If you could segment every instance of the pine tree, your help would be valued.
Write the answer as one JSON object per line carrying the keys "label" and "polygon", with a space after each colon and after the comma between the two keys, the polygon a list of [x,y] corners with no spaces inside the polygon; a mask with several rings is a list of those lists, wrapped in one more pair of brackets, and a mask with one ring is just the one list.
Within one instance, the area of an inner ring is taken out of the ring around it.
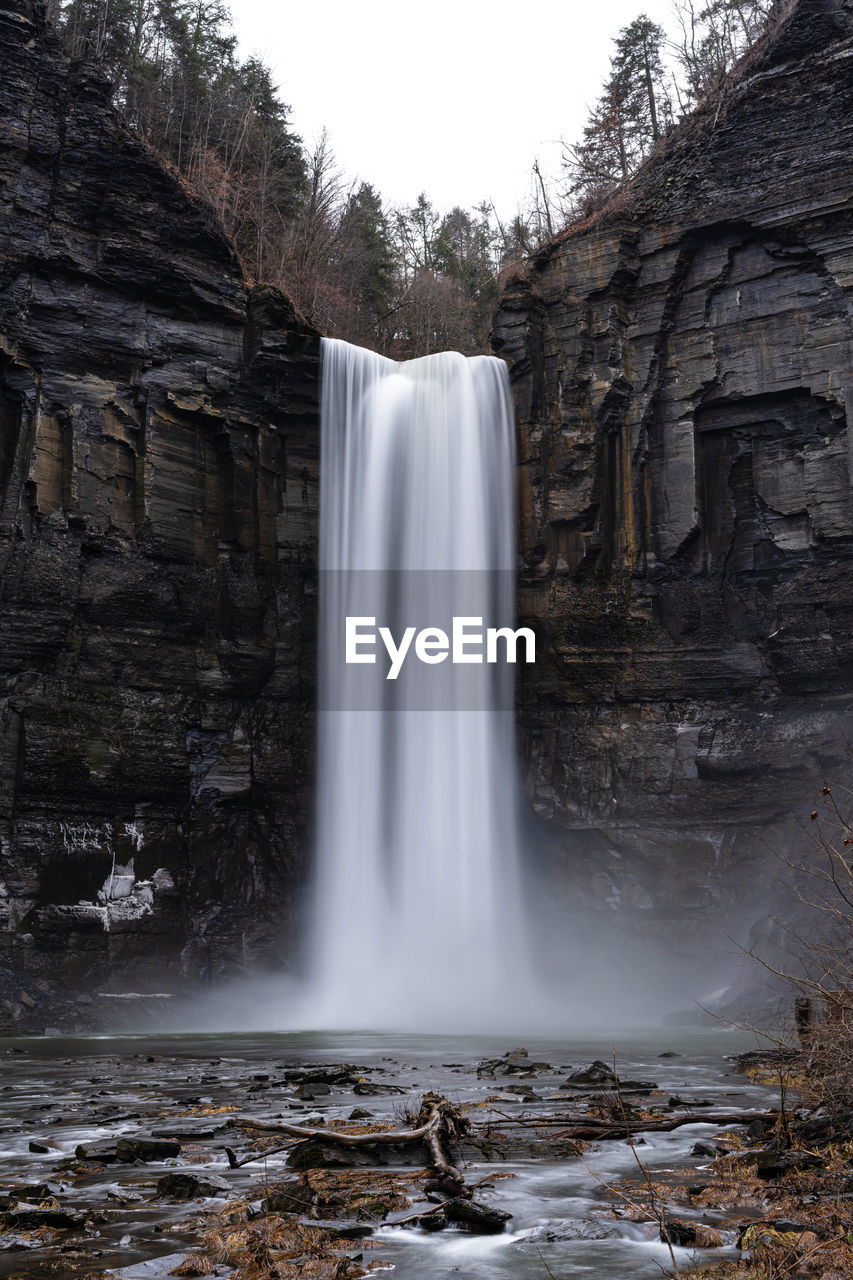
{"label": "pine tree", "polygon": [[628,115],[628,87],[620,77],[612,75],[605,84],[601,95],[590,112],[580,143],[565,148],[563,161],[573,189],[587,198],[594,200],[608,193],[631,173],[641,159],[635,148]]}
{"label": "pine tree", "polygon": [[641,14],[617,35],[609,74],[601,95],[591,110],[580,142],[564,148],[564,163],[572,191],[590,208],[633,173],[672,125],[673,113],[662,57],[666,36],[663,28]]}
{"label": "pine tree", "polygon": [[389,224],[379,193],[370,184],[362,183],[356,192],[348,197],[341,219],[335,264],[342,304],[342,313],[338,318],[336,329],[344,331],[349,340],[382,350],[388,346],[390,339],[386,322],[394,312],[396,286],[394,253]]}
{"label": "pine tree", "polygon": [[643,14],[621,30],[616,40],[616,50],[612,63],[612,76],[622,88],[626,118],[637,149],[644,156],[672,125],[672,105],[666,85],[661,50],[666,40],[665,30]]}
{"label": "pine tree", "polygon": [[93,60],[112,83],[114,100],[148,142],[174,163],[214,208],[226,231],[233,237],[251,275],[259,278],[281,269],[284,227],[293,220],[305,197],[305,166],[301,142],[288,126],[288,109],[278,96],[268,68],[256,57],[239,62],[229,10],[221,0],[69,0],[59,12],[56,26],[72,56]]}

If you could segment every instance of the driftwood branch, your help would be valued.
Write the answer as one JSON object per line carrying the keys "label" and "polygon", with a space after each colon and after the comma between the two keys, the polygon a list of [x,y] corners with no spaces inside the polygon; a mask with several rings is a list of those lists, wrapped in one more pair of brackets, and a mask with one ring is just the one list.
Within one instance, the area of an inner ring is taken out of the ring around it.
{"label": "driftwood branch", "polygon": [[[437,1176],[461,1187],[465,1185],[463,1175],[447,1156],[447,1144],[458,1139],[468,1130],[468,1123],[446,1099],[429,1093],[424,1099],[416,1126],[412,1129],[363,1133],[340,1132],[329,1128],[311,1128],[280,1121],[267,1121],[245,1116],[235,1117],[229,1122],[231,1126],[284,1135],[294,1138],[350,1147],[400,1145],[423,1141],[428,1151],[431,1165]],[[621,1124],[590,1117],[578,1124],[550,1133],[550,1140],[598,1141],[630,1137],[647,1132],[670,1132],[684,1125],[701,1123],[717,1125],[748,1124],[757,1118],[776,1119],[778,1111],[769,1110],[764,1112],[695,1112],[657,1119],[626,1120]],[[230,1147],[224,1147],[230,1168],[236,1168],[291,1149],[291,1144],[268,1149],[239,1159]],[[526,1123],[518,1118],[505,1117],[512,1123]]]}
{"label": "driftwood branch", "polygon": [[395,1131],[382,1131],[374,1133],[359,1133],[339,1132],[325,1127],[313,1128],[289,1124],[283,1121],[263,1121],[248,1117],[235,1117],[230,1123],[236,1127],[251,1128],[266,1132],[282,1133],[304,1140],[327,1141],[346,1146],[381,1145],[394,1145],[423,1140],[439,1119],[436,1115],[431,1117],[429,1122],[415,1129]]}
{"label": "driftwood branch", "polygon": [[280,1146],[266,1149],[240,1159],[238,1159],[233,1149],[227,1146],[224,1149],[230,1168],[233,1169],[239,1168],[249,1163],[255,1162],[280,1153],[292,1149],[292,1143],[285,1146]]}
{"label": "driftwood branch", "polygon": [[595,1120],[591,1118],[576,1126],[566,1128],[550,1135],[551,1139],[573,1139],[594,1141],[624,1138],[647,1132],[670,1132],[684,1125],[701,1123],[714,1125],[747,1124],[758,1118],[769,1119],[778,1117],[778,1111],[770,1110],[762,1112],[734,1112],[716,1113],[700,1112],[684,1114],[657,1120],[645,1119],[634,1121],[629,1120],[617,1126],[610,1121]]}
{"label": "driftwood branch", "polygon": [[[429,1093],[424,1097],[415,1127],[411,1129],[370,1133],[339,1132],[328,1128],[311,1128],[280,1121],[266,1121],[244,1116],[234,1117],[229,1123],[234,1127],[250,1128],[263,1132],[279,1133],[302,1140],[309,1140],[351,1147],[406,1144],[423,1141],[429,1153],[431,1166],[439,1177],[447,1179],[460,1187],[464,1187],[464,1177],[447,1157],[445,1143],[454,1140],[467,1131],[468,1123],[451,1104],[441,1096]],[[280,1146],[238,1160],[232,1148],[224,1147],[231,1169],[290,1148]]]}
{"label": "driftwood branch", "polygon": [[440,1111],[435,1111],[435,1124],[427,1130],[423,1138],[431,1157],[431,1165],[439,1177],[447,1179],[461,1187],[464,1186],[464,1177],[456,1167],[450,1163],[442,1147],[442,1140],[451,1137],[456,1137],[456,1130],[451,1128],[449,1132],[444,1117]]}
{"label": "driftwood branch", "polygon": [[[437,1112],[427,1124],[413,1130],[361,1134],[341,1133],[325,1128],[311,1128],[279,1122],[262,1121],[247,1117],[236,1117],[231,1123],[236,1127],[254,1128],[263,1132],[281,1133],[304,1140],[314,1140],[346,1146],[381,1145],[398,1144],[424,1140],[429,1141],[431,1128],[438,1122]],[[239,1159],[228,1145],[224,1149],[230,1168],[235,1169],[293,1148],[291,1143],[283,1146],[277,1146]]]}

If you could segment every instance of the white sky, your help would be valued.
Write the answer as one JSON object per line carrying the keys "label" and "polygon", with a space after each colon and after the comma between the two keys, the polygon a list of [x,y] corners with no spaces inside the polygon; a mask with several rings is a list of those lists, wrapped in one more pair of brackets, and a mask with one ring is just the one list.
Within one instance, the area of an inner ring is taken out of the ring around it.
{"label": "white sky", "polygon": [[426,0],[422,5],[406,0],[232,0],[231,7],[242,55],[260,54],[272,69],[296,130],[309,144],[326,125],[338,163],[349,178],[373,182],[388,204],[411,204],[423,189],[440,211],[493,199],[501,218],[511,216],[528,191],[534,155],[547,172],[559,169],[559,135],[572,142],[581,132],[588,106],[598,95],[618,30],[643,11],[674,34],[673,0],[548,0],[539,4],[515,0]]}

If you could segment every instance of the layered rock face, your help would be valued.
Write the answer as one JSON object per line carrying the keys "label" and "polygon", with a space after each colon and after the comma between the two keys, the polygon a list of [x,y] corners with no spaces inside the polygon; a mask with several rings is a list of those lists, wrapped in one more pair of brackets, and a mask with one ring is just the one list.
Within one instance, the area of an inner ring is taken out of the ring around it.
{"label": "layered rock face", "polygon": [[207,211],[125,127],[108,104],[108,87],[89,69],[70,65],[44,27],[43,6],[30,0],[7,0],[0,13],[0,849],[1,965],[99,980],[158,984],[163,966],[191,977],[233,971],[251,953],[276,957],[288,950],[293,887],[299,883],[310,811],[318,481],[318,340],[279,293],[247,287],[234,254]]}
{"label": "layered rock face", "polygon": [[648,937],[660,928],[653,907],[664,908],[668,937],[688,949],[701,922],[720,935],[755,915],[777,869],[766,846],[808,847],[785,824],[842,759],[853,690],[853,519],[850,404],[853,400],[853,164],[853,6],[840,0],[802,0],[741,67],[724,95],[676,130],[637,178],[600,215],[543,250],[505,293],[495,329],[495,349],[510,362],[520,429],[521,615],[539,632],[540,660],[521,688],[521,731],[529,794],[548,848],[574,898],[603,909],[618,903],[633,927]]}

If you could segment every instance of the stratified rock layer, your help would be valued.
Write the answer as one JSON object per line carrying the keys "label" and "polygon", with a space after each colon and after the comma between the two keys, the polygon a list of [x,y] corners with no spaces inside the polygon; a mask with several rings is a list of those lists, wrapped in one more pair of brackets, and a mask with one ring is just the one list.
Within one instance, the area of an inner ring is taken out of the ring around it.
{"label": "stratified rock layer", "polygon": [[8,0],[0,13],[0,873],[0,906],[7,921],[0,957],[16,968],[96,977],[103,984],[127,962],[138,986],[169,964],[189,976],[231,969],[249,954],[282,955],[289,943],[291,897],[300,879],[309,804],[312,739],[318,477],[318,341],[277,291],[247,288],[237,259],[206,208],[126,129],[108,103],[108,87],[88,68],[70,65],[44,27],[42,5]]}
{"label": "stratified rock layer", "polygon": [[663,907],[670,941],[676,919],[687,943],[700,922],[731,932],[747,884],[752,913],[767,889],[767,844],[783,839],[784,819],[839,761],[853,687],[853,507],[848,419],[853,387],[853,164],[853,6],[840,0],[802,0],[739,68],[725,94],[679,128],[630,186],[601,215],[542,250],[523,277],[509,282],[495,328],[495,349],[510,361],[520,429],[521,615],[539,630],[540,659],[521,687],[521,722],[529,794],[555,861],[572,869],[572,894],[601,907],[618,902],[647,938],[657,928],[652,907]]}

